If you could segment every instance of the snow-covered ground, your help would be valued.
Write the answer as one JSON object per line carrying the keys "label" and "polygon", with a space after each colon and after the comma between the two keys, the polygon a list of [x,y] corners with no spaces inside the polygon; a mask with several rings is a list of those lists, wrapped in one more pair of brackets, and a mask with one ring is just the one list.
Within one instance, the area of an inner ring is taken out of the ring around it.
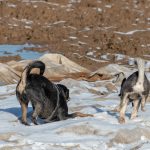
{"label": "snow-covered ground", "polygon": [[[150,147],[150,105],[148,102],[146,105],[146,112],[142,112],[139,110],[137,119],[131,120],[129,119],[132,108],[130,104],[126,113],[126,123],[122,125],[118,123],[118,114],[112,111],[119,103],[118,91],[114,91],[113,93],[106,94],[108,96],[97,94],[99,93],[93,94],[92,90],[99,91],[103,89],[107,93],[107,90],[102,86],[102,82],[111,82],[109,81],[98,81],[93,83],[84,81],[78,81],[70,79],[66,79],[60,82],[67,85],[70,90],[70,95],[71,99],[68,103],[70,113],[72,112],[79,111],[83,113],[87,113],[95,115],[94,117],[78,118],[70,119],[62,121],[44,124],[37,125],[33,125],[30,120],[28,116],[28,120],[31,124],[31,126],[22,125],[18,119],[21,115],[21,111],[20,106],[14,94],[16,85],[1,86],[0,89],[0,149],[15,150],[30,150],[28,149],[37,150],[124,150],[133,149],[148,150]],[[30,104],[28,112],[32,112],[32,108]],[[116,88],[119,90],[119,87]]]}

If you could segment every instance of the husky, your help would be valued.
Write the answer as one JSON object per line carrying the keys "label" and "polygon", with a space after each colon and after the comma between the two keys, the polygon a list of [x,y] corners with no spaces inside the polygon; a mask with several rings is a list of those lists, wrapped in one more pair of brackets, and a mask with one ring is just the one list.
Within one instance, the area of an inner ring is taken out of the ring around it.
{"label": "husky", "polygon": [[141,103],[141,110],[144,111],[145,111],[144,107],[147,99],[149,95],[150,88],[150,84],[149,81],[146,76],[144,70],[144,66],[145,62],[141,58],[137,58],[136,61],[138,67],[138,71],[137,71],[132,74],[126,79],[124,79],[121,85],[121,86],[120,94],[119,95],[121,99],[120,102],[119,106],[117,106],[116,110],[120,112],[119,121],[119,123],[125,123],[125,113],[127,106],[130,101],[132,101],[133,105],[133,110],[131,115],[131,119],[134,119],[137,115],[138,110]]}

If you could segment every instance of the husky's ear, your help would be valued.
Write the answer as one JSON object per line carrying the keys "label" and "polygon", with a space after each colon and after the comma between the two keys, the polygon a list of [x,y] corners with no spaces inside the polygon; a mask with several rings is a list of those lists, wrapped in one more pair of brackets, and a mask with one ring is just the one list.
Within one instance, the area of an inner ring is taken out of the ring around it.
{"label": "husky's ear", "polygon": [[123,79],[125,78],[125,74],[122,72],[120,72],[114,75],[115,79],[111,82],[115,83],[119,81],[119,82]]}

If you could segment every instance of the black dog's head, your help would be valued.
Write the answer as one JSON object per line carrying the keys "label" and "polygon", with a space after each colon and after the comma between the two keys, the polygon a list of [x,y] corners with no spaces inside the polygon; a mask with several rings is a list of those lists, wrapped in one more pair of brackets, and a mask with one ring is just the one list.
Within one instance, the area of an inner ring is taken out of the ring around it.
{"label": "black dog's head", "polygon": [[66,86],[61,84],[57,84],[58,88],[59,86],[60,91],[64,97],[66,101],[69,101],[70,97],[69,99],[69,90]]}

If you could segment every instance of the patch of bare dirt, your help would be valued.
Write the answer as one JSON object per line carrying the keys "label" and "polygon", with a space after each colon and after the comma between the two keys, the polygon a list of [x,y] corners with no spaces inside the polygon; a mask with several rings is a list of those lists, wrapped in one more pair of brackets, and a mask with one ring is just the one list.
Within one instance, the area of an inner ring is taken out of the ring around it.
{"label": "patch of bare dirt", "polygon": [[16,56],[0,56],[0,63],[4,63],[8,62],[12,60],[16,60],[17,61],[21,60],[21,57],[18,55],[14,55]]}
{"label": "patch of bare dirt", "polygon": [[42,51],[49,51],[53,53],[59,53],[63,54],[72,60],[87,68],[95,69],[95,67],[100,67],[101,65],[105,65],[105,63],[98,62],[90,60],[85,57],[75,57],[74,53],[80,54],[82,56],[87,56],[87,53],[92,52],[95,54],[90,57],[98,60],[102,54],[111,53],[119,53],[132,56],[137,56],[150,55],[150,10],[150,1],[146,0],[136,0],[132,1],[128,0],[124,1],[125,0],[107,0],[103,1],[99,0],[44,0],[37,1],[33,0],[27,0],[23,1],[19,0],[0,0],[0,44],[9,43],[13,44],[30,43],[36,44],[47,45],[47,48],[43,49],[39,48],[33,50]]}

